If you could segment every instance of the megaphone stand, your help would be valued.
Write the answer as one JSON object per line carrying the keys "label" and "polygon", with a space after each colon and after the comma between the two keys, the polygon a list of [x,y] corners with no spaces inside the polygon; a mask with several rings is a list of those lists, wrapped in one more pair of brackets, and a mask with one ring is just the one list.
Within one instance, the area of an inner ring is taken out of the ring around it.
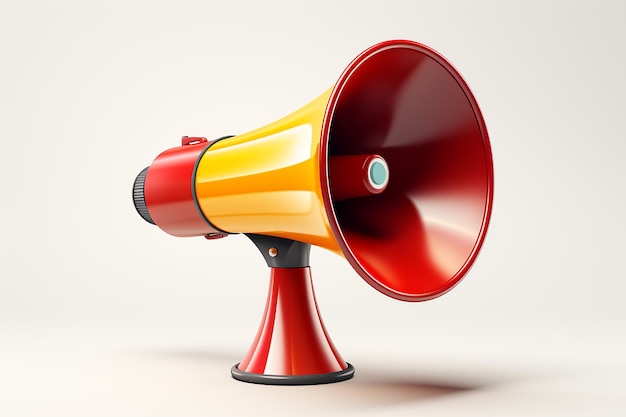
{"label": "megaphone stand", "polygon": [[309,264],[310,244],[283,238],[252,234],[246,234],[259,249],[270,268],[270,285],[263,318],[256,336],[247,354],[242,361],[231,368],[233,378],[246,382],[271,385],[307,385],[331,383],[350,379],[354,374],[354,367],[343,360],[328,335],[320,315],[313,288]]}

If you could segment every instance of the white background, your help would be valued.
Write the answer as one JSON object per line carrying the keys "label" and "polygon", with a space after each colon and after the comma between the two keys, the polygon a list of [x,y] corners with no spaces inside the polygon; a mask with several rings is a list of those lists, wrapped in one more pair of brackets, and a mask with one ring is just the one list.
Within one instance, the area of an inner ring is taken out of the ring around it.
{"label": "white background", "polygon": [[[258,415],[617,416],[626,414],[626,319],[625,248],[626,6],[620,1],[320,1],[283,2],[221,1],[0,1],[0,217],[2,224],[0,262],[0,416],[161,416]],[[491,136],[496,184],[493,217],[483,250],[465,280],[446,296],[424,303],[404,303],[387,298],[366,285],[341,257],[313,248],[313,274],[322,315],[336,345],[357,370],[355,378],[345,383],[310,387],[274,387],[251,385],[232,380],[228,369],[243,356],[256,331],[265,300],[268,270],[255,248],[243,235],[216,241],[173,238],[141,220],[132,206],[130,189],[136,174],[162,151],[178,144],[182,134],[215,137],[246,132],[294,111],[332,85],[352,58],[374,43],[398,37],[426,43],[446,56],[464,75],[481,106]]]}

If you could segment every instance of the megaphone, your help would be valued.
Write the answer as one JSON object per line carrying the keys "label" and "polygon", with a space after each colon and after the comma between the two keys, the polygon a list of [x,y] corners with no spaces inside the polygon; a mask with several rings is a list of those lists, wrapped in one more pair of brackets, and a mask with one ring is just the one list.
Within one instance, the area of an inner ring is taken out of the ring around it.
{"label": "megaphone", "polygon": [[209,141],[202,137],[183,137],[181,146],[164,151],[134,180],[133,201],[142,218],[174,236],[203,236],[215,239],[242,232],[256,244],[270,268],[270,286],[263,321],[248,353],[231,371],[233,377],[242,381],[266,384],[315,384],[341,381],[353,377],[354,367],[343,360],[325,330],[314,295],[309,264],[310,245],[322,247],[343,256],[366,282],[383,294],[404,301],[425,301],[442,295],[458,284],[475,260],[483,242],[491,214],[493,194],[493,165],[488,133],[477,102],[462,76],[442,55],[422,44],[402,39],[375,44],[354,58],[331,89],[290,115],[251,132]]}

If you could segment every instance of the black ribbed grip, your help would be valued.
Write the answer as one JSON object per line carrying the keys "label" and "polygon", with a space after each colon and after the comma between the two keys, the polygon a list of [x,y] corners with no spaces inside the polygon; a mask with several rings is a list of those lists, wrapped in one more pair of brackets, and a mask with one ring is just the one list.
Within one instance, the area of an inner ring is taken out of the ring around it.
{"label": "black ribbed grip", "polygon": [[145,201],[144,190],[145,180],[149,167],[144,168],[136,178],[134,182],[133,189],[133,199],[134,205],[137,211],[142,218],[148,222],[154,225],[155,223],[151,217],[147,208]]}

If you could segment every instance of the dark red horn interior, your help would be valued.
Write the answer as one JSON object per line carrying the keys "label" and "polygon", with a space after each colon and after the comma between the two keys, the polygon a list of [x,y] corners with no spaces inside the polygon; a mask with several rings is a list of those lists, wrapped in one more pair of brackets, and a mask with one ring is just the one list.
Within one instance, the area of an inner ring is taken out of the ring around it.
{"label": "dark red horn interior", "polygon": [[[320,160],[325,204],[334,234],[349,262],[370,285],[388,296],[407,301],[423,301],[439,296],[457,284],[471,266],[482,244],[490,217],[493,194],[493,164],[487,130],[475,98],[461,76],[445,58],[426,46],[410,41],[390,41],[376,45],[359,55],[342,74],[332,93],[325,116]],[[329,179],[329,157],[359,154],[379,154],[385,159],[389,167],[389,184],[381,194],[339,201],[334,201]]]}

